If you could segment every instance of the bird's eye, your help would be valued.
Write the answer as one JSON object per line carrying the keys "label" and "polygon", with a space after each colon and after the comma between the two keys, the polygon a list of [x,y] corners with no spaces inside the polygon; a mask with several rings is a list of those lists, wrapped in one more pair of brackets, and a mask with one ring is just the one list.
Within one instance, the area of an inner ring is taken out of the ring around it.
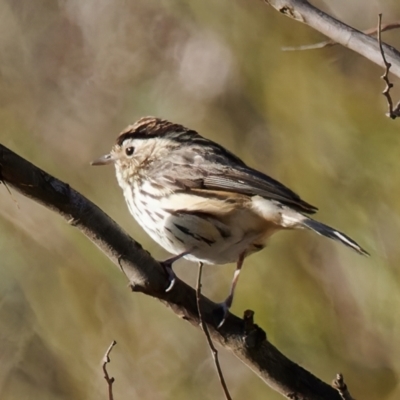
{"label": "bird's eye", "polygon": [[125,151],[126,155],[128,156],[132,156],[134,152],[135,148],[131,146],[130,146],[126,148]]}

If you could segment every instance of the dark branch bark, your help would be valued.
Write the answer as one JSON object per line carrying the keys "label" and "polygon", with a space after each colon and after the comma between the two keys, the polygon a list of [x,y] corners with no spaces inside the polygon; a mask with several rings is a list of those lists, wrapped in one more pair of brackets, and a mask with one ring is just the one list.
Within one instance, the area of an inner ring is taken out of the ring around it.
{"label": "dark branch bark", "polygon": [[344,381],[343,375],[339,373],[338,375],[337,373],[336,379],[332,382],[332,386],[338,391],[342,399],[343,400],[355,400],[351,395],[348,390],[347,386]]}
{"label": "dark branch bark", "polygon": [[[165,293],[168,281],[161,266],[135,241],[110,218],[95,205],[68,185],[51,176],[6,148],[0,144],[0,179],[24,195],[31,198],[59,214],[71,224],[77,228],[120,268],[128,279],[133,290],[144,293],[160,300],[177,314],[199,328],[200,323],[198,315],[195,290],[178,279],[172,291]],[[230,314],[222,327],[217,329],[218,319],[214,317],[219,310],[219,306],[202,295],[200,300],[203,317],[212,338],[222,346],[230,350],[243,362],[265,381],[272,388],[288,398],[300,400],[340,400],[339,392],[290,360],[277,350],[266,338],[265,332],[256,325]]]}
{"label": "dark branch bark", "polygon": [[[353,28],[334,18],[312,5],[306,0],[263,0],[267,3],[283,14],[298,21],[306,24],[323,34],[335,42],[340,44],[358,53],[381,67],[385,68],[377,39],[369,36],[362,32]],[[391,65],[391,72],[398,77],[400,77],[400,54],[395,48],[383,43],[383,49],[387,60]]]}

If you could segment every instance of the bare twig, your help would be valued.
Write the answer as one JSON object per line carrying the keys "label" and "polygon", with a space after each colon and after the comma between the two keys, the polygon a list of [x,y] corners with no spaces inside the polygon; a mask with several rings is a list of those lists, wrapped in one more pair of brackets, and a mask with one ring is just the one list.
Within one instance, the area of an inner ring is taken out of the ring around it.
{"label": "bare twig", "polygon": [[340,372],[336,375],[336,379],[332,382],[332,386],[337,390],[340,395],[342,400],[354,400],[354,399],[350,394],[348,390],[347,386],[344,381],[343,376]]}
{"label": "bare twig", "polygon": [[[383,32],[395,29],[400,28],[400,22],[392,22],[394,23],[389,23],[382,25],[380,31]],[[366,34],[370,36],[375,34],[378,32],[379,28],[378,27],[374,27],[364,31],[362,31]]]}
{"label": "bare twig", "polygon": [[385,54],[382,43],[381,35],[382,31],[381,26],[382,18],[382,14],[378,14],[378,21],[377,36],[380,50],[385,67],[385,71],[381,78],[385,81],[386,85],[385,89],[382,93],[385,97],[387,101],[388,107],[388,112],[386,115],[393,119],[395,119],[400,116],[400,101],[394,108],[393,101],[391,97],[390,92],[391,88],[393,88],[393,84],[390,81],[388,76],[391,65],[386,59]]}
{"label": "bare twig", "polygon": [[331,40],[325,40],[327,41],[323,41],[316,43],[306,45],[296,46],[285,46],[280,49],[283,51],[301,51],[312,50],[330,47],[337,45],[338,43]]}
{"label": "bare twig", "polygon": [[[354,51],[378,65],[385,67],[380,53],[378,41],[374,38],[342,22],[319,9],[306,0],[263,0],[281,13],[295,20],[306,24],[325,35],[331,40],[341,45]],[[400,78],[400,53],[393,47],[383,43],[383,48],[387,59],[392,65],[391,73]]]}
{"label": "bare twig", "polygon": [[200,324],[203,331],[206,337],[207,342],[212,354],[212,355],[217,372],[226,400],[232,400],[224,378],[223,373],[219,361],[218,352],[213,343],[207,326],[202,316],[201,309],[200,301],[201,297],[201,288],[202,284],[201,283],[203,263],[199,261],[197,282],[196,291],[196,298],[197,306],[199,317]]}
{"label": "bare twig", "polygon": [[107,365],[110,361],[110,360],[109,356],[113,348],[117,343],[114,339],[108,348],[103,358],[103,362],[102,367],[104,373],[104,377],[108,385],[108,392],[109,400],[113,400],[113,397],[112,386],[115,380],[114,377],[110,377],[107,370]]}
{"label": "bare twig", "polygon": [[[340,44],[332,40],[323,41],[313,44],[305,45],[294,47],[282,47],[282,51],[298,51],[311,50],[325,48],[334,46]],[[381,26],[381,32],[383,32],[395,29],[400,28],[400,22],[396,22],[392,23],[389,23]],[[362,32],[370,37],[378,32],[378,28],[374,27]]]}

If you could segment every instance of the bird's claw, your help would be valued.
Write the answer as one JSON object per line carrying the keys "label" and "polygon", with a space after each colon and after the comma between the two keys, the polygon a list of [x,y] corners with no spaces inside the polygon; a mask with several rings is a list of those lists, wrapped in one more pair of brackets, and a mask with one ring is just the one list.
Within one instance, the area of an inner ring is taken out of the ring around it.
{"label": "bird's claw", "polygon": [[173,288],[176,282],[176,275],[173,270],[172,267],[172,263],[167,260],[168,261],[162,262],[160,262],[160,264],[163,268],[167,275],[169,282],[167,287],[165,290],[166,293],[170,292]]}
{"label": "bird's claw", "polygon": [[176,282],[176,275],[173,270],[172,267],[173,263],[178,260],[190,253],[190,251],[186,251],[182,253],[175,256],[164,261],[159,261],[160,264],[163,268],[169,279],[169,283],[166,289],[165,288],[165,292],[168,292],[172,290]]}
{"label": "bird's claw", "polygon": [[227,317],[229,313],[230,308],[232,304],[232,300],[233,300],[231,295],[229,295],[224,302],[220,303],[220,305],[222,313],[222,318],[217,327],[217,329],[221,328],[225,322]]}

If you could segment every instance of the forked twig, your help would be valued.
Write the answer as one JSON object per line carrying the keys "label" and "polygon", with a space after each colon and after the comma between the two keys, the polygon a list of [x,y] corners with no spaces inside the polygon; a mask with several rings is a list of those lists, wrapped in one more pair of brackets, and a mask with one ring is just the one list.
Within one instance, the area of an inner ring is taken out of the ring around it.
{"label": "forked twig", "polygon": [[218,356],[218,352],[213,343],[207,326],[203,318],[201,311],[200,303],[201,293],[201,279],[202,275],[203,263],[199,262],[197,282],[196,289],[196,296],[197,308],[201,327],[206,337],[208,345],[209,345],[217,372],[224,393],[227,400],[232,400],[232,398],[227,387],[220,364]]}
{"label": "forked twig", "polygon": [[113,397],[112,386],[115,380],[114,377],[110,377],[107,370],[106,366],[110,361],[109,355],[113,348],[117,343],[114,339],[108,348],[103,358],[103,362],[102,366],[104,374],[104,377],[108,385],[108,392],[109,400],[113,400]]}
{"label": "forked twig", "polygon": [[385,71],[381,78],[385,81],[386,85],[385,89],[382,93],[385,97],[387,101],[388,105],[388,112],[386,115],[390,117],[391,119],[395,119],[400,116],[400,101],[394,108],[393,101],[391,97],[390,92],[391,88],[393,88],[393,84],[390,81],[388,76],[391,65],[386,59],[385,54],[383,48],[381,36],[382,30],[381,28],[382,16],[381,12],[378,16],[378,20],[377,37],[381,54],[385,67]]}
{"label": "forked twig", "polygon": [[343,400],[354,400],[354,399],[349,392],[347,386],[344,381],[343,376],[340,372],[336,375],[336,379],[332,382],[332,386],[339,392],[339,394]]}

